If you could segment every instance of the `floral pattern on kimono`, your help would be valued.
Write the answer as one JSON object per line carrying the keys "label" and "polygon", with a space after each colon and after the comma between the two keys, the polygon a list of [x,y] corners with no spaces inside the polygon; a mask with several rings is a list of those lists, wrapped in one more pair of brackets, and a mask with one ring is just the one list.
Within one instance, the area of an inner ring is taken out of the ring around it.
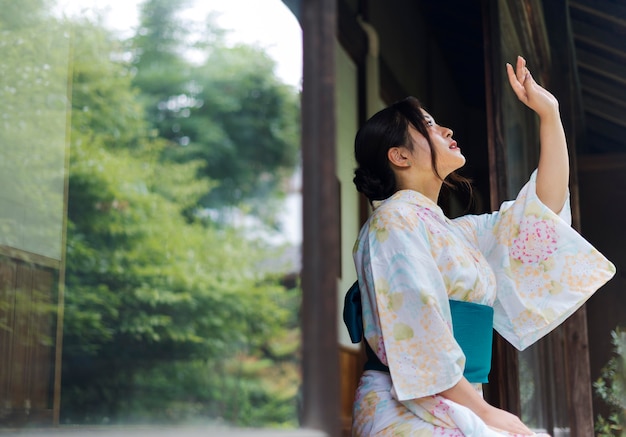
{"label": "floral pattern on kimono", "polygon": [[439,393],[454,386],[463,376],[465,356],[453,336],[449,299],[494,306],[494,328],[518,349],[524,349],[550,332],[574,312],[600,287],[614,275],[615,267],[570,226],[569,200],[557,215],[538,199],[535,189],[536,170],[515,201],[506,202],[494,213],[448,219],[437,204],[417,191],[400,190],[384,201],[375,203],[375,210],[360,232],[354,251],[363,309],[364,336],[382,363],[390,367],[390,374],[367,370],[361,379],[355,402],[353,435],[426,436],[501,436],[510,434],[489,428],[470,410],[443,397]]}

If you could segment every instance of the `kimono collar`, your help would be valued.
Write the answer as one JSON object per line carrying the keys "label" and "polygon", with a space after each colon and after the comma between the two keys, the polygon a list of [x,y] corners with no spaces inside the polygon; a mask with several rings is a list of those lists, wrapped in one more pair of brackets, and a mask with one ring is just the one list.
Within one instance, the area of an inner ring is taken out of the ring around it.
{"label": "kimono collar", "polygon": [[423,207],[443,216],[444,215],[443,211],[439,206],[439,205],[423,194],[418,191],[408,189],[404,189],[396,192],[385,200],[372,202],[373,209],[375,210],[390,201],[400,201]]}

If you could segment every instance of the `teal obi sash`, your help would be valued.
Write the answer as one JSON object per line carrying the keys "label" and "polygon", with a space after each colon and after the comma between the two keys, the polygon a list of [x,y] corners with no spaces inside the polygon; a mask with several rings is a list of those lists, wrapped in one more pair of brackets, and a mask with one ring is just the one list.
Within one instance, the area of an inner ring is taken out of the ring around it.
{"label": "teal obi sash", "polygon": [[464,373],[465,378],[472,383],[487,383],[491,365],[493,332],[493,322],[494,312],[492,307],[471,302],[449,300],[450,306],[454,337],[461,348],[466,358]]}
{"label": "teal obi sash", "polygon": [[[461,348],[466,358],[464,373],[465,378],[472,383],[487,383],[491,364],[493,331],[493,308],[488,306],[469,302],[449,300],[454,334],[455,339]],[[363,337],[361,298],[358,282],[355,282],[347,293],[344,301],[343,318],[353,343],[359,343]],[[378,360],[377,356],[365,341],[368,360],[365,366],[365,370],[377,370],[389,372],[388,368]]]}

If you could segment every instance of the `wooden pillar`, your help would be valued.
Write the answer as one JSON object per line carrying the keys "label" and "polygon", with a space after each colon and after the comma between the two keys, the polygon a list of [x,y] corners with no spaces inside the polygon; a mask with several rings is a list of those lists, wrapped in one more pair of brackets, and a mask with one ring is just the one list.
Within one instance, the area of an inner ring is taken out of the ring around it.
{"label": "wooden pillar", "polygon": [[[490,192],[490,204],[492,209],[497,209],[507,196],[506,165],[506,152],[502,130],[504,125],[499,97],[496,93],[501,87],[502,80],[501,71],[501,59],[499,43],[500,37],[500,29],[498,15],[498,2],[494,0],[483,0],[482,4],[484,52],[485,62],[485,78],[489,168]],[[489,378],[490,382],[486,388],[486,396],[490,403],[519,416],[521,412],[519,385],[519,367],[517,351],[505,340],[494,332],[492,368]]]}
{"label": "wooden pillar", "polygon": [[[570,152],[570,165],[571,171],[570,184],[573,226],[580,231],[580,218],[576,152],[583,133],[583,114],[576,63],[573,36],[569,15],[568,0],[552,0],[543,3],[543,7],[551,46],[558,49],[552,51],[552,64],[550,86],[552,91],[560,102],[560,108]],[[571,437],[584,437],[594,435],[594,417],[592,405],[592,388],[590,368],[586,309],[584,305],[563,324],[564,339],[566,380],[568,391],[568,415]]]}
{"label": "wooden pillar", "polygon": [[339,273],[340,256],[338,190],[336,174],[335,131],[335,55],[337,11],[336,0],[303,0],[301,4],[301,22],[303,29],[302,151],[303,157],[303,258],[302,281],[303,297],[302,308],[303,352],[303,406],[301,421],[302,427],[321,430],[332,436],[340,436],[339,354],[337,340],[337,281]]}

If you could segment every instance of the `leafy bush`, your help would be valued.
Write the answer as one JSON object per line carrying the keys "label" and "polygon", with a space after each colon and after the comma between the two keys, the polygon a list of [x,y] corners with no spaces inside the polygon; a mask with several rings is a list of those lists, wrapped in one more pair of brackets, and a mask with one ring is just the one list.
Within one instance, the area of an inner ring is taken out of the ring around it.
{"label": "leafy bush", "polygon": [[603,437],[626,436],[626,332],[620,327],[611,332],[615,354],[602,370],[601,376],[594,384],[595,391],[601,399],[609,405],[610,411],[608,418],[598,416],[596,424],[597,437]]}

